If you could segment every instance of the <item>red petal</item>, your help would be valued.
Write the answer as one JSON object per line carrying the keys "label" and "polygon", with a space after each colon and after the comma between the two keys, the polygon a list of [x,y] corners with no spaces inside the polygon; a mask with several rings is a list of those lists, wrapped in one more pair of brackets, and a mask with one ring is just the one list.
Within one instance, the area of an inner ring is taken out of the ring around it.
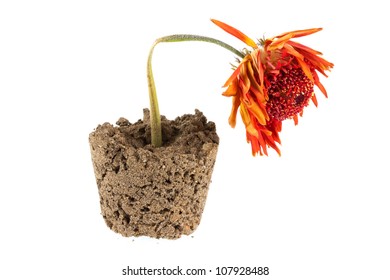
{"label": "red petal", "polygon": [[298,115],[294,115],[293,120],[294,118],[294,124],[297,125],[298,125]]}
{"label": "red petal", "polygon": [[314,80],[315,85],[319,88],[326,98],[327,96],[328,98],[327,93],[327,92],[323,85],[320,83],[319,78],[316,72],[314,70],[313,74]]}
{"label": "red petal", "polygon": [[304,45],[293,41],[289,41],[289,44],[295,48],[296,49],[301,49],[306,51],[315,55],[322,55],[322,53]]}

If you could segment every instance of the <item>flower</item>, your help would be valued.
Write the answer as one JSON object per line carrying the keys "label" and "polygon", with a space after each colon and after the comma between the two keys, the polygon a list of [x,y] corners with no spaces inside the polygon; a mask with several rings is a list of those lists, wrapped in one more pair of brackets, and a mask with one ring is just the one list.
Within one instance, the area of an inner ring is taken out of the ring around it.
{"label": "flower", "polygon": [[247,44],[252,50],[244,50],[244,57],[224,85],[227,89],[222,95],[232,98],[232,108],[228,123],[234,128],[236,124],[236,117],[238,109],[246,129],[247,141],[251,143],[252,154],[268,155],[267,147],[272,147],[280,156],[280,150],[276,143],[282,144],[278,135],[282,128],[282,120],[291,119],[298,125],[298,115],[302,116],[304,107],[308,106],[310,99],[317,107],[317,100],[314,91],[314,85],[327,97],[327,93],[324,87],[320,82],[317,71],[326,77],[325,71],[329,71],[334,65],[321,57],[322,53],[290,39],[312,34],[323,29],[317,28],[287,32],[271,38],[261,40],[257,43],[240,31],[220,21],[212,19],[215,24],[230,34]]}

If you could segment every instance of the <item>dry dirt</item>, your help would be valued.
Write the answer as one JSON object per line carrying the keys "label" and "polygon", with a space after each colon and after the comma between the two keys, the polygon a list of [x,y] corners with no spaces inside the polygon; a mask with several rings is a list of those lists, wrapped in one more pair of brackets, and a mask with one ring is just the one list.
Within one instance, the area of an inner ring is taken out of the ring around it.
{"label": "dry dirt", "polygon": [[191,234],[199,225],[205,204],[218,146],[219,141],[214,122],[208,122],[205,116],[197,109],[193,115],[188,114],[171,121],[162,116],[163,147],[155,148],[150,145],[149,111],[144,109],[144,119],[132,124],[124,118],[119,119],[116,126],[106,123],[97,127],[89,136],[89,140],[96,179],[100,197],[100,204],[103,218],[110,229],[125,236],[148,236],[156,238],[177,239],[183,234]]}

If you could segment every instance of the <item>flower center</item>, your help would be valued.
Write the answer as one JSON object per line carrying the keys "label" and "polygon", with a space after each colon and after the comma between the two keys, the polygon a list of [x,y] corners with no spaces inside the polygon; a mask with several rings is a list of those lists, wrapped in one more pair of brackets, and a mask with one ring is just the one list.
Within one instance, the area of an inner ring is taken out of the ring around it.
{"label": "flower center", "polygon": [[309,101],[313,94],[314,90],[314,85],[300,67],[294,67],[290,65],[282,68],[274,80],[271,79],[270,85],[268,88],[269,99],[266,106],[267,112],[270,117],[281,121],[294,116],[301,112],[304,107],[308,105]]}

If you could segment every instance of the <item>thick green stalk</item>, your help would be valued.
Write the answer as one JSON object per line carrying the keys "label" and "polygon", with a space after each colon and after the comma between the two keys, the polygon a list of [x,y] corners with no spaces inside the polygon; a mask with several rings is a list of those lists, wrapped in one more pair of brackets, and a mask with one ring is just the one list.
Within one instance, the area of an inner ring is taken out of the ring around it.
{"label": "thick green stalk", "polygon": [[161,116],[160,115],[158,102],[154,80],[153,76],[152,65],[152,57],[155,46],[159,43],[164,42],[173,42],[196,41],[201,41],[215,44],[225,48],[243,59],[244,54],[231,46],[221,41],[208,37],[195,35],[185,34],[179,34],[177,35],[173,35],[162,37],[156,40],[152,46],[149,53],[147,64],[147,75],[149,92],[150,108],[151,139],[151,142],[154,147],[158,147],[162,146]]}

